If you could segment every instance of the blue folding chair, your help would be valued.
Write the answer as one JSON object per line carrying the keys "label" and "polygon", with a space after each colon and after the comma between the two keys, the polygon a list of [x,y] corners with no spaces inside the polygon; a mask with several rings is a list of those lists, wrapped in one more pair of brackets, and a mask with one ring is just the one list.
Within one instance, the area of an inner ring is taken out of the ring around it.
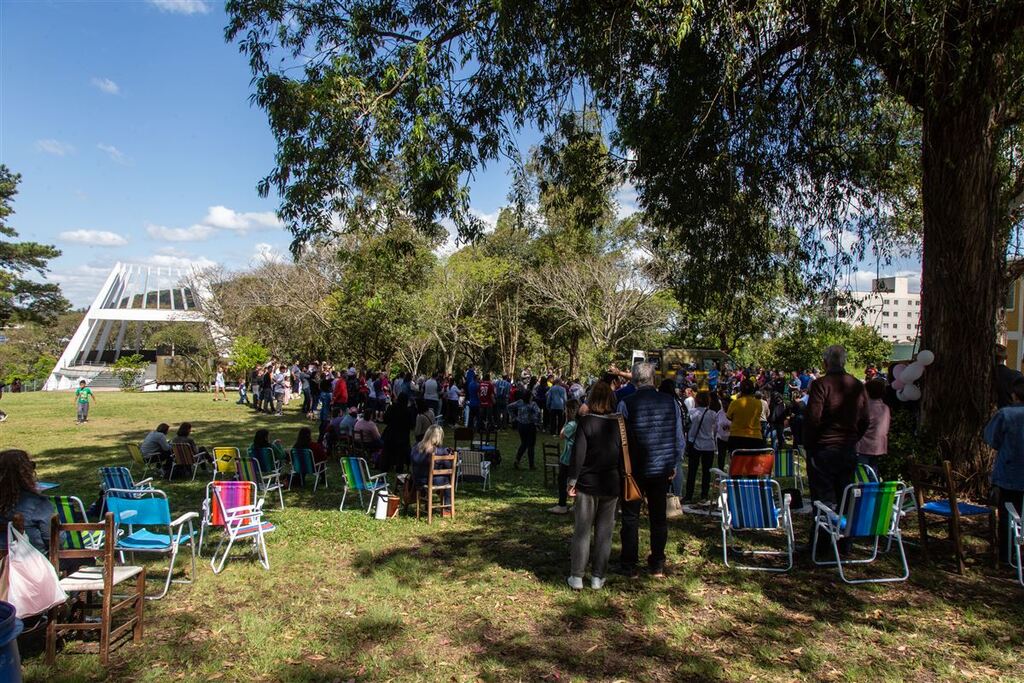
{"label": "blue folding chair", "polygon": [[129,469],[121,466],[107,466],[98,468],[101,479],[101,486],[104,493],[104,498],[100,513],[101,518],[107,509],[106,500],[110,495],[110,491],[124,491],[126,496],[133,497],[136,492],[152,490],[152,477],[135,482]]}
{"label": "blue folding chair", "polygon": [[[196,511],[188,512],[172,520],[168,501],[163,491],[152,489],[143,491],[114,489],[108,492],[108,508],[113,514],[118,536],[116,548],[120,553],[153,553],[169,556],[169,566],[163,590],[159,595],[145,597],[154,600],[163,598],[167,593],[171,583],[177,557],[181,544],[187,542],[191,551],[192,577],[195,577],[195,561],[196,555],[195,532],[192,520],[200,518]],[[192,583],[192,578],[173,580],[177,583]],[[123,534],[119,534],[123,527],[127,531]]]}
{"label": "blue folding chair", "polygon": [[1012,503],[1006,501],[1005,508],[1009,516],[1009,522],[1008,526],[1009,536],[1008,541],[1011,546],[1010,563],[1012,567],[1016,569],[1019,583],[1024,587],[1024,570],[1021,563],[1022,551],[1022,546],[1024,546],[1024,532],[1022,532],[1022,524],[1020,514],[1015,508]]}
{"label": "blue folding chair", "polygon": [[[794,537],[789,494],[783,495],[777,481],[764,478],[730,478],[722,470],[712,470],[720,479],[719,507],[722,512],[721,523],[724,562],[726,566],[757,571],[788,572],[793,566]],[[786,545],[786,550],[748,550],[737,548],[732,535],[739,531],[783,532]],[[733,552],[751,556],[772,557],[786,557],[786,567],[776,567],[730,563],[729,554],[730,542],[733,546]]]}
{"label": "blue folding chair", "polygon": [[800,452],[799,447],[780,448],[774,460],[774,477],[777,479],[793,479],[794,486],[802,492],[804,491],[804,478],[801,470],[800,459]]}

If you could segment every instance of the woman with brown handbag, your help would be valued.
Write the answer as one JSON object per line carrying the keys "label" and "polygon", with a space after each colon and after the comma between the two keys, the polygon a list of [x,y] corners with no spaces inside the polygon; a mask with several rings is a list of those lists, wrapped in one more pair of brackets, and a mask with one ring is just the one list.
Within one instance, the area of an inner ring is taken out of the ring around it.
{"label": "woman with brown handbag", "polygon": [[587,401],[588,413],[577,418],[576,439],[569,467],[568,494],[575,497],[575,525],[571,548],[571,573],[567,580],[568,585],[575,590],[583,589],[583,576],[591,556],[591,535],[594,543],[591,571],[591,587],[596,590],[603,587],[610,553],[617,503],[622,490],[620,471],[623,463],[621,421],[615,410],[616,400],[609,384],[602,381],[593,386]]}

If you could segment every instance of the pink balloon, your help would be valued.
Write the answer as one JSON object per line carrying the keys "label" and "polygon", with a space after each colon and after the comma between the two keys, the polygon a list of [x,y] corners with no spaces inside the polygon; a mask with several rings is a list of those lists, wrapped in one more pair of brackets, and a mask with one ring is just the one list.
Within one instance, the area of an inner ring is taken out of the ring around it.
{"label": "pink balloon", "polygon": [[905,385],[901,380],[898,379],[893,382],[892,386],[894,390],[899,391],[903,389]]}
{"label": "pink balloon", "polygon": [[904,370],[908,366],[905,364],[898,364],[893,367],[892,372],[893,376],[895,380],[899,380],[900,377]]}

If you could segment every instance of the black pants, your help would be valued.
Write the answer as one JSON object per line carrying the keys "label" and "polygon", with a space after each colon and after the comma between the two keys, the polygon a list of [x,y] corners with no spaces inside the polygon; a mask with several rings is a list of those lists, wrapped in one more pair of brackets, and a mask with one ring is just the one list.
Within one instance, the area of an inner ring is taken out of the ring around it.
{"label": "black pants", "polygon": [[705,451],[689,448],[687,454],[687,477],[685,495],[685,499],[692,500],[695,486],[698,466],[701,472],[701,500],[707,499],[709,495],[710,479],[710,470],[715,453],[711,450]]}
{"label": "black pants", "polygon": [[309,413],[312,409],[312,399],[310,390],[307,389],[302,391],[303,401],[302,408],[302,412],[304,415]]}
{"label": "black pants", "polygon": [[529,424],[521,424],[519,427],[519,433],[521,442],[516,454],[515,463],[518,464],[521,460],[524,453],[527,454],[530,468],[533,469],[535,465],[535,450],[537,430],[535,425]]}
{"label": "black pants", "polygon": [[716,465],[718,469],[725,471],[725,465],[729,450],[728,445],[728,441],[719,439],[717,440],[718,454]]}
{"label": "black pants", "polygon": [[564,507],[567,505],[568,491],[567,489],[568,485],[569,466],[560,463],[558,477],[558,505]]}
{"label": "black pants", "polygon": [[482,432],[489,431],[493,426],[493,406],[485,406],[481,405],[479,409],[479,416],[477,422],[476,428],[478,432]]}
{"label": "black pants", "polygon": [[548,424],[551,435],[556,436],[560,433],[565,421],[565,413],[564,408],[553,408],[548,410]]}
{"label": "black pants", "polygon": [[1006,562],[1009,557],[1008,549],[1009,539],[1009,515],[1006,510],[1005,503],[1010,502],[1019,514],[1024,515],[1024,491],[1016,491],[995,486],[997,507],[998,529],[998,549],[1000,562]]}
{"label": "black pants", "polygon": [[[845,487],[853,482],[857,464],[857,457],[854,445],[843,447],[822,448],[808,453],[808,481],[812,501],[819,501],[834,508],[841,502]],[[816,525],[812,525],[811,536],[812,544],[817,530]],[[820,538],[818,543],[827,542],[824,538]]]}
{"label": "black pants", "polygon": [[480,407],[471,405],[469,408],[468,420],[467,421],[466,426],[472,428],[476,428],[480,425],[478,425],[480,411]]}
{"label": "black pants", "polygon": [[[647,502],[650,528],[650,554],[648,558],[648,565],[651,570],[663,570],[665,562],[665,549],[668,531],[666,513],[667,491],[670,479],[666,476],[646,479],[641,477],[637,481]],[[640,515],[642,500],[622,502],[621,553],[621,564],[624,569],[631,569],[637,566],[639,554],[639,531]]]}
{"label": "black pants", "polygon": [[765,447],[765,442],[763,438],[754,438],[748,437],[730,436],[727,443],[727,447],[730,452],[734,450],[743,449],[761,449]]}

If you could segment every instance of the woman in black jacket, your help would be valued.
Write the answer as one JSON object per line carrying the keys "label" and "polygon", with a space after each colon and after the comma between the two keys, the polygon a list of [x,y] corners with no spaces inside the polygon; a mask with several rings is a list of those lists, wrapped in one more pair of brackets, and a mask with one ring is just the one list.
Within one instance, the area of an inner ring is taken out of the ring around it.
{"label": "woman in black jacket", "polygon": [[405,466],[408,460],[410,451],[410,437],[414,424],[409,410],[408,394],[400,394],[384,416],[386,428],[382,436],[385,459],[388,469],[394,467],[397,473],[405,472]]}
{"label": "woman in black jacket", "polygon": [[587,401],[588,413],[577,418],[575,444],[569,467],[568,490],[570,496],[575,496],[575,527],[571,547],[571,574],[566,581],[575,591],[583,588],[583,576],[590,557],[591,534],[593,530],[594,540],[591,587],[596,590],[602,588],[611,548],[616,506],[621,492],[620,469],[622,465],[622,453],[619,415],[615,413],[615,397],[608,382],[600,381],[593,386]]}

